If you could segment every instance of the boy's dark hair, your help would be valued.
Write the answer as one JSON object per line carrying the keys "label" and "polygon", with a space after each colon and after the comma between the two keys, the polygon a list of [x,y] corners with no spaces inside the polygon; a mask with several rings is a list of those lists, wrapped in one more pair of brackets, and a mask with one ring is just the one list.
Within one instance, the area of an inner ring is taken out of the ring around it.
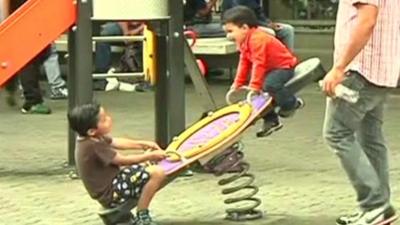
{"label": "boy's dark hair", "polygon": [[251,9],[245,6],[236,6],[232,8],[227,10],[223,15],[222,22],[224,24],[228,23],[232,23],[240,27],[241,27],[246,24],[246,25],[250,27],[250,28],[257,27],[259,23],[255,14]]}
{"label": "boy's dark hair", "polygon": [[69,112],[67,116],[68,118],[69,124],[73,130],[79,134],[81,136],[87,136],[88,129],[92,129],[97,128],[97,124],[99,120],[100,104],[96,103],[89,103],[91,104],[86,104],[78,106],[74,108]]}

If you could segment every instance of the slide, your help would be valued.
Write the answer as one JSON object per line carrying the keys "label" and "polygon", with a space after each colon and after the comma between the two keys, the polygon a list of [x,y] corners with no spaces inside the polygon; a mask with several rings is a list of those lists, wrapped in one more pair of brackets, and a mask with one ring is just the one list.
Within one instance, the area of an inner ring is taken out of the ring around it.
{"label": "slide", "polygon": [[5,82],[12,77],[46,47],[74,24],[76,19],[76,6],[73,0],[29,0],[16,11],[0,24],[0,86],[3,86]]}

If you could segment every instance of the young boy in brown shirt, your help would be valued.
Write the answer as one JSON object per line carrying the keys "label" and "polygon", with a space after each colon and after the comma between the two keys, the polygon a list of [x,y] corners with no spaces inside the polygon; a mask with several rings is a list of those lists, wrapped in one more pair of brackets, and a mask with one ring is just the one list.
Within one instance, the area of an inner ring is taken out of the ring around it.
{"label": "young boy in brown shirt", "polygon": [[[148,208],[153,197],[163,184],[165,177],[164,171],[159,167],[155,165],[146,166],[144,163],[151,161],[158,161],[163,159],[167,156],[156,143],[150,141],[134,140],[123,138],[112,138],[107,135],[111,132],[112,126],[112,119],[100,105],[92,103],[76,107],[68,113],[68,118],[71,128],[79,134],[75,158],[78,171],[86,189],[92,198],[97,200],[106,208],[115,207],[125,202],[129,199],[134,198],[138,200],[137,209],[137,217],[135,220],[135,225],[152,225],[156,224],[151,219]],[[147,149],[151,150],[143,154],[127,155],[120,154],[117,150],[124,150],[126,149],[138,149],[143,150]]]}

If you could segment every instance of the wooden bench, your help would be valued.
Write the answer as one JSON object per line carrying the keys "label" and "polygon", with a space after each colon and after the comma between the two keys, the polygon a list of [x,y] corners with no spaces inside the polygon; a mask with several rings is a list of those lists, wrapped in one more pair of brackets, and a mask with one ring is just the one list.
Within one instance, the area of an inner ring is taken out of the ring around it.
{"label": "wooden bench", "polygon": [[[68,52],[68,44],[67,35],[61,35],[55,42],[56,48],[58,52],[64,53]],[[112,46],[112,52],[117,53],[122,53],[124,49],[124,47],[122,46],[114,46],[116,45]],[[95,41],[93,41],[92,44],[92,51],[95,52]]]}
{"label": "wooden bench", "polygon": [[226,38],[202,38],[197,40],[195,44],[192,48],[193,51],[196,56],[203,59],[207,62],[208,66],[214,68],[229,68],[236,67],[239,59],[239,55],[235,42],[230,41]]}
{"label": "wooden bench", "polygon": [[[207,61],[209,67],[217,68],[221,67],[226,68],[236,67],[238,60],[238,51],[234,42],[230,41],[225,38],[202,38],[197,40],[195,44],[192,48],[192,50],[196,56],[203,59]],[[63,35],[55,41],[57,51],[66,53],[68,50],[68,46],[67,35]],[[125,47],[119,46],[112,46],[112,52],[117,53],[122,53]],[[95,43],[93,40],[93,53],[95,50]],[[189,43],[192,41],[188,39]]]}
{"label": "wooden bench", "polygon": [[[197,39],[195,44],[192,48],[194,54],[201,55],[224,55],[233,54],[238,52],[236,46],[234,42],[227,40],[227,38],[200,38],[202,39]],[[68,52],[68,46],[67,35],[63,35],[55,41],[57,51],[64,52]],[[113,52],[123,52],[123,47],[121,46],[114,46]],[[93,52],[95,49],[95,41],[93,41]],[[188,41],[191,42],[190,38]]]}

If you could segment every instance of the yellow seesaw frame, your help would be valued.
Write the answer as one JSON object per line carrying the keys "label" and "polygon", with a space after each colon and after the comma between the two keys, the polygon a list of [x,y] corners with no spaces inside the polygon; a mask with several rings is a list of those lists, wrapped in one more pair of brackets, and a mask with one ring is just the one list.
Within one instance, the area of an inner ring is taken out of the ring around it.
{"label": "yellow seesaw frame", "polygon": [[[174,151],[177,149],[187,140],[194,134],[205,126],[218,119],[224,116],[234,113],[239,113],[239,120],[230,126],[219,135],[206,143],[196,146],[196,147],[182,153],[181,155],[185,158],[190,158],[199,154],[211,148],[217,144],[222,142],[228,138],[246,123],[250,117],[252,112],[252,107],[250,104],[242,103],[232,105],[228,106],[217,111],[196,123],[192,126],[179,135],[179,138],[174,139],[172,143],[168,146],[166,150],[167,152]],[[168,157],[168,160],[172,161],[176,161],[181,159],[175,154]]]}
{"label": "yellow seesaw frame", "polygon": [[156,65],[157,65],[156,44],[155,35],[146,25],[143,32],[144,39],[143,46],[143,70],[145,78],[144,79],[150,83],[152,85],[156,84],[157,78],[157,74]]}

